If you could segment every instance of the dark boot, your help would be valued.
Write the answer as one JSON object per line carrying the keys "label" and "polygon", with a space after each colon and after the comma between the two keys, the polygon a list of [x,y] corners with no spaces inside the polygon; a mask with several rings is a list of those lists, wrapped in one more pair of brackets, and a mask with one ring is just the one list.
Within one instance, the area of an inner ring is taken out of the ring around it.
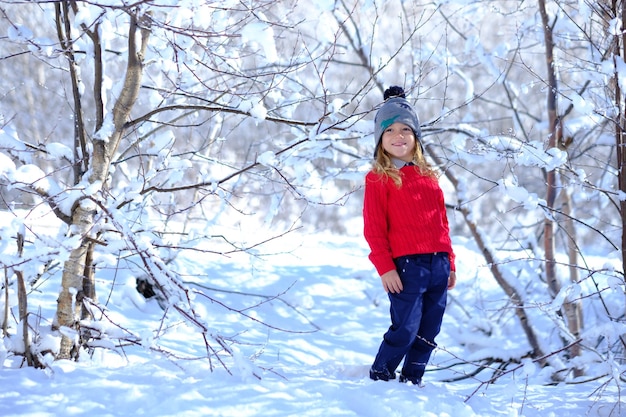
{"label": "dark boot", "polygon": [[371,379],[375,381],[379,380],[386,381],[392,380],[396,378],[395,374],[386,369],[382,371],[375,370],[374,368],[371,368],[369,372],[370,378]]}
{"label": "dark boot", "polygon": [[421,378],[412,378],[405,376],[401,374],[399,378],[399,382],[402,383],[411,383],[419,388],[422,388],[426,385],[423,383]]}

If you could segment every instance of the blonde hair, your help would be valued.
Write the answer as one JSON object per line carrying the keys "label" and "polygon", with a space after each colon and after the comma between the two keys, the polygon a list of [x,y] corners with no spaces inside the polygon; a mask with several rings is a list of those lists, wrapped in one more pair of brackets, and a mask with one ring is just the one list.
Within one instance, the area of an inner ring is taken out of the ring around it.
{"label": "blonde hair", "polygon": [[[394,164],[390,156],[383,148],[381,140],[377,147],[376,158],[374,161],[372,171],[384,177],[391,178],[399,189],[402,185],[402,181],[399,169]],[[434,179],[438,178],[437,172],[427,161],[422,151],[422,149],[416,137],[412,161],[415,165],[414,167],[421,175],[430,177]]]}

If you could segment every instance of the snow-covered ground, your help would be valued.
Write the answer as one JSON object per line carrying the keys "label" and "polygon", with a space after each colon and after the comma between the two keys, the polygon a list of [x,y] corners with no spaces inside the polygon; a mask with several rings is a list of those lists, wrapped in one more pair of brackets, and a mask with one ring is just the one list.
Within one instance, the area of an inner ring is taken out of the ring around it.
{"label": "snow-covered ground", "polygon": [[[134,280],[117,273],[102,279],[99,300],[107,303],[111,319],[143,336],[142,344],[114,350],[97,349],[91,357],[84,353],[79,362],[57,361],[42,370],[19,366],[19,358],[2,351],[4,367],[0,371],[0,415],[5,416],[237,416],[362,416],[519,417],[626,416],[626,405],[615,383],[604,379],[578,384],[546,385],[543,371],[531,363],[498,379],[494,385],[481,384],[494,375],[489,370],[456,382],[443,382],[449,378],[457,378],[472,367],[448,367],[470,359],[467,349],[459,345],[459,329],[453,315],[447,315],[423,388],[392,382],[372,382],[367,371],[388,323],[388,301],[368,259],[363,239],[320,234],[282,239],[274,242],[276,254],[269,256],[234,255],[229,257],[199,255],[178,260],[190,284],[197,281],[214,301],[195,299],[212,332],[228,341],[234,341],[235,358],[223,356],[228,371],[214,359],[178,359],[149,350],[150,328],[160,321],[163,312],[155,301],[145,302],[134,290]],[[450,295],[468,311],[474,309],[476,280],[490,278],[478,255],[463,240],[455,239],[460,282]],[[196,330],[182,323],[165,331],[159,342],[181,356],[202,350]],[[49,282],[41,289],[41,299],[31,295],[30,303],[41,302],[42,315],[49,317],[59,283]],[[484,281],[482,290],[498,293],[497,286]],[[114,281],[118,289],[110,295],[102,289]],[[475,333],[475,345],[491,343]],[[495,349],[527,349],[523,346],[491,346]],[[223,306],[242,311],[248,318]],[[49,325],[41,322],[41,330]]]}

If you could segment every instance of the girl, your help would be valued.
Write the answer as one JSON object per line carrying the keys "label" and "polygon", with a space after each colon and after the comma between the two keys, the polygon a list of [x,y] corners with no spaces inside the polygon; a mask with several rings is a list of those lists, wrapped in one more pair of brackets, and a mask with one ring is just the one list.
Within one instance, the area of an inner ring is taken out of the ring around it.
{"label": "girl", "polygon": [[421,142],[421,130],[416,112],[407,100],[402,87],[391,87],[384,92],[385,101],[375,116],[375,145],[373,169],[365,176],[364,215],[364,235],[371,250],[369,257],[381,278],[383,287],[389,296],[391,324],[384,337],[370,371],[370,379],[387,381],[395,378],[396,369],[404,359],[399,382],[410,382],[421,387],[426,364],[436,344],[434,340],[439,332],[446,304],[447,290],[454,288],[456,281],[454,259],[443,195],[434,170],[425,159]]}

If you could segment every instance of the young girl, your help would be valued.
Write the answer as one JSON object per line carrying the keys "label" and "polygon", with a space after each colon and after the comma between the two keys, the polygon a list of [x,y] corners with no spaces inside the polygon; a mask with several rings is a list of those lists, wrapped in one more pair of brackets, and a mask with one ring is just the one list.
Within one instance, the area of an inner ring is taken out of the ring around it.
{"label": "young girl", "polygon": [[375,145],[373,169],[365,176],[364,215],[364,235],[371,249],[369,257],[381,278],[383,287],[389,296],[391,324],[384,337],[370,371],[370,379],[387,381],[396,377],[396,370],[404,358],[399,382],[410,382],[421,387],[426,364],[436,344],[434,340],[439,332],[446,304],[447,290],[454,288],[456,281],[454,259],[443,195],[436,174],[424,158],[419,121],[416,112],[407,100],[402,87],[391,87],[384,92],[385,101],[375,116]]}

